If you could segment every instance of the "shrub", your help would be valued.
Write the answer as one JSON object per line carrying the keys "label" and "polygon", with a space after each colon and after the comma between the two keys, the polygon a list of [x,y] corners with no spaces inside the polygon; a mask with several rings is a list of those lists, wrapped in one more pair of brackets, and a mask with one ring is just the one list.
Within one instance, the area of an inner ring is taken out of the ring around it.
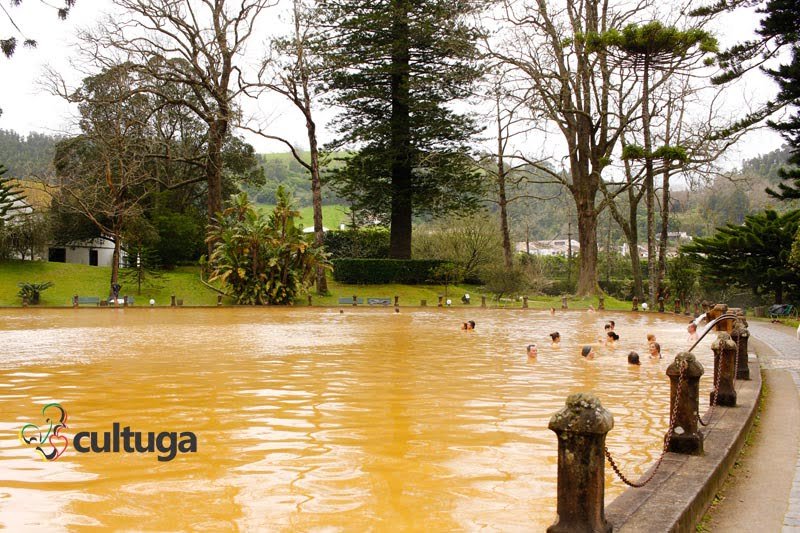
{"label": "shrub", "polygon": [[39,303],[41,292],[53,286],[54,282],[32,283],[22,283],[22,282],[17,285],[21,288],[17,295],[23,299],[27,299],[30,304],[35,305]]}
{"label": "shrub", "polygon": [[333,259],[348,258],[363,258],[380,259],[388,257],[390,245],[390,234],[387,228],[380,227],[375,228],[327,231],[324,235],[323,244],[326,251]]}
{"label": "shrub", "polygon": [[335,259],[333,262],[334,268],[333,278],[338,282],[352,284],[382,284],[391,283],[414,284],[430,282],[435,278],[434,272],[446,261],[434,260],[407,260],[385,259]]}

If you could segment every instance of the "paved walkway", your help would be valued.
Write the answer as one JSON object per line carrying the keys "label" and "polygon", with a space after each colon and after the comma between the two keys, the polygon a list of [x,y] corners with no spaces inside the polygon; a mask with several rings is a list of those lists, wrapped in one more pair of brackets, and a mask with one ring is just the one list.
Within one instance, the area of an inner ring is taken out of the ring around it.
{"label": "paved walkway", "polygon": [[[761,365],[764,369],[784,370],[790,374],[797,390],[800,395],[800,341],[796,338],[795,331],[785,326],[761,322],[751,321],[748,326],[752,336],[770,347],[775,352],[772,357],[759,357]],[[783,532],[795,532],[800,531],[800,449],[798,449],[796,461],[794,479],[791,490],[787,509],[783,523]]]}

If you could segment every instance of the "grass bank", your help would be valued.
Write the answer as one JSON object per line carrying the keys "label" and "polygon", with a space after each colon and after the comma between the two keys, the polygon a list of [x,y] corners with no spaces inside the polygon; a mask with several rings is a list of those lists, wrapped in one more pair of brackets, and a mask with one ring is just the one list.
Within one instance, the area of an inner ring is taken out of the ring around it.
{"label": "grass bank", "polygon": [[[21,306],[21,299],[17,295],[19,282],[53,282],[54,286],[42,293],[40,306],[69,306],[73,295],[104,298],[109,295],[110,267],[98,267],[72,264],[24,261],[0,262],[0,306]],[[120,294],[133,296],[137,305],[146,305],[152,297],[158,305],[169,305],[171,294],[184,300],[184,305],[216,305],[217,294],[200,282],[200,267],[182,267],[174,270],[163,272],[163,276],[152,287],[144,286],[140,295],[130,282],[121,281],[122,289]],[[321,296],[312,292],[313,305],[338,306],[340,297],[351,301],[354,295],[360,298],[398,298],[401,306],[418,306],[423,299],[430,306],[437,305],[439,295],[445,296],[445,288],[441,285],[406,285],[394,284],[372,285],[348,285],[329,280],[329,295]],[[482,296],[486,297],[488,307],[522,308],[522,300],[493,300],[493,296],[472,285],[452,285],[447,288],[447,298],[451,299],[453,306],[462,306],[461,297],[466,293],[470,294],[472,308],[480,305]],[[561,308],[561,296],[530,296],[529,307],[535,309]],[[597,297],[585,298],[569,297],[569,308],[586,309],[590,305],[598,307]],[[604,302],[608,310],[630,310],[630,303],[607,297]],[[297,300],[297,305],[307,305],[307,298],[303,296]],[[224,297],[224,304],[233,303],[231,299]]]}

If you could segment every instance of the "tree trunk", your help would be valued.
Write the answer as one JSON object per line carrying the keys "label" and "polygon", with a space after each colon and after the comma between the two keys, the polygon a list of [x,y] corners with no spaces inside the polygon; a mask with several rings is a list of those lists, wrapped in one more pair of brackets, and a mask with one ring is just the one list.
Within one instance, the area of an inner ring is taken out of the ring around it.
{"label": "tree trunk", "polygon": [[594,205],[594,194],[589,197],[580,199],[576,198],[577,204],[578,236],[580,247],[580,264],[576,294],[582,296],[596,294],[598,290],[597,263],[598,259],[597,238],[597,216]]}
{"label": "tree trunk", "polygon": [[658,290],[657,261],[655,247],[655,230],[654,205],[655,201],[653,160],[651,156],[652,146],[650,127],[649,88],[649,60],[645,56],[644,63],[642,89],[642,114],[645,160],[645,180],[644,180],[646,203],[649,288],[649,302],[651,309],[655,309]]}
{"label": "tree trunk", "polygon": [[118,284],[119,274],[120,252],[121,247],[120,240],[120,233],[118,229],[115,229],[113,233],[114,250],[112,254],[111,277],[111,285]]}
{"label": "tree trunk", "polygon": [[504,146],[503,127],[501,115],[499,90],[495,101],[496,105],[497,139],[497,172],[498,202],[500,210],[500,219],[504,256],[504,262],[507,270],[511,270],[513,260],[508,221],[508,216],[506,188],[506,173],[504,161]]}
{"label": "tree trunk", "polygon": [[666,273],[668,239],[669,219],[669,201],[670,197],[669,180],[670,177],[668,168],[669,162],[665,161],[666,168],[663,174],[662,196],[661,215],[661,228],[659,244],[658,265],[658,277],[659,289],[663,284]]}
{"label": "tree trunk", "polygon": [[[227,119],[218,119],[213,121],[209,126],[206,168],[207,192],[207,218],[209,226],[213,226],[216,214],[222,210],[222,171],[223,167],[222,158],[222,153],[225,137],[227,133],[228,123]],[[210,257],[214,246],[214,242],[208,242],[208,256]]]}
{"label": "tree trunk", "polygon": [[407,259],[411,257],[412,221],[412,190],[411,177],[412,171],[409,96],[410,63],[408,13],[407,0],[393,0],[394,21],[392,26],[393,40],[391,63],[391,77],[390,88],[392,101],[390,123],[391,188],[392,196],[391,206],[390,257],[394,259]]}

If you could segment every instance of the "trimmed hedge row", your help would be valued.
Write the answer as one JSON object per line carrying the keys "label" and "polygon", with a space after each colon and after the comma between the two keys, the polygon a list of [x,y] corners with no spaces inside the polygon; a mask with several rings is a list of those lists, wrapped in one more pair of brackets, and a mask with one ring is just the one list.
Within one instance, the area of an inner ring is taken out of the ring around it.
{"label": "trimmed hedge row", "polygon": [[333,259],[334,268],[333,277],[337,282],[351,284],[386,284],[391,283],[412,284],[427,283],[431,281],[433,270],[447,261],[435,260],[408,260],[386,259]]}

